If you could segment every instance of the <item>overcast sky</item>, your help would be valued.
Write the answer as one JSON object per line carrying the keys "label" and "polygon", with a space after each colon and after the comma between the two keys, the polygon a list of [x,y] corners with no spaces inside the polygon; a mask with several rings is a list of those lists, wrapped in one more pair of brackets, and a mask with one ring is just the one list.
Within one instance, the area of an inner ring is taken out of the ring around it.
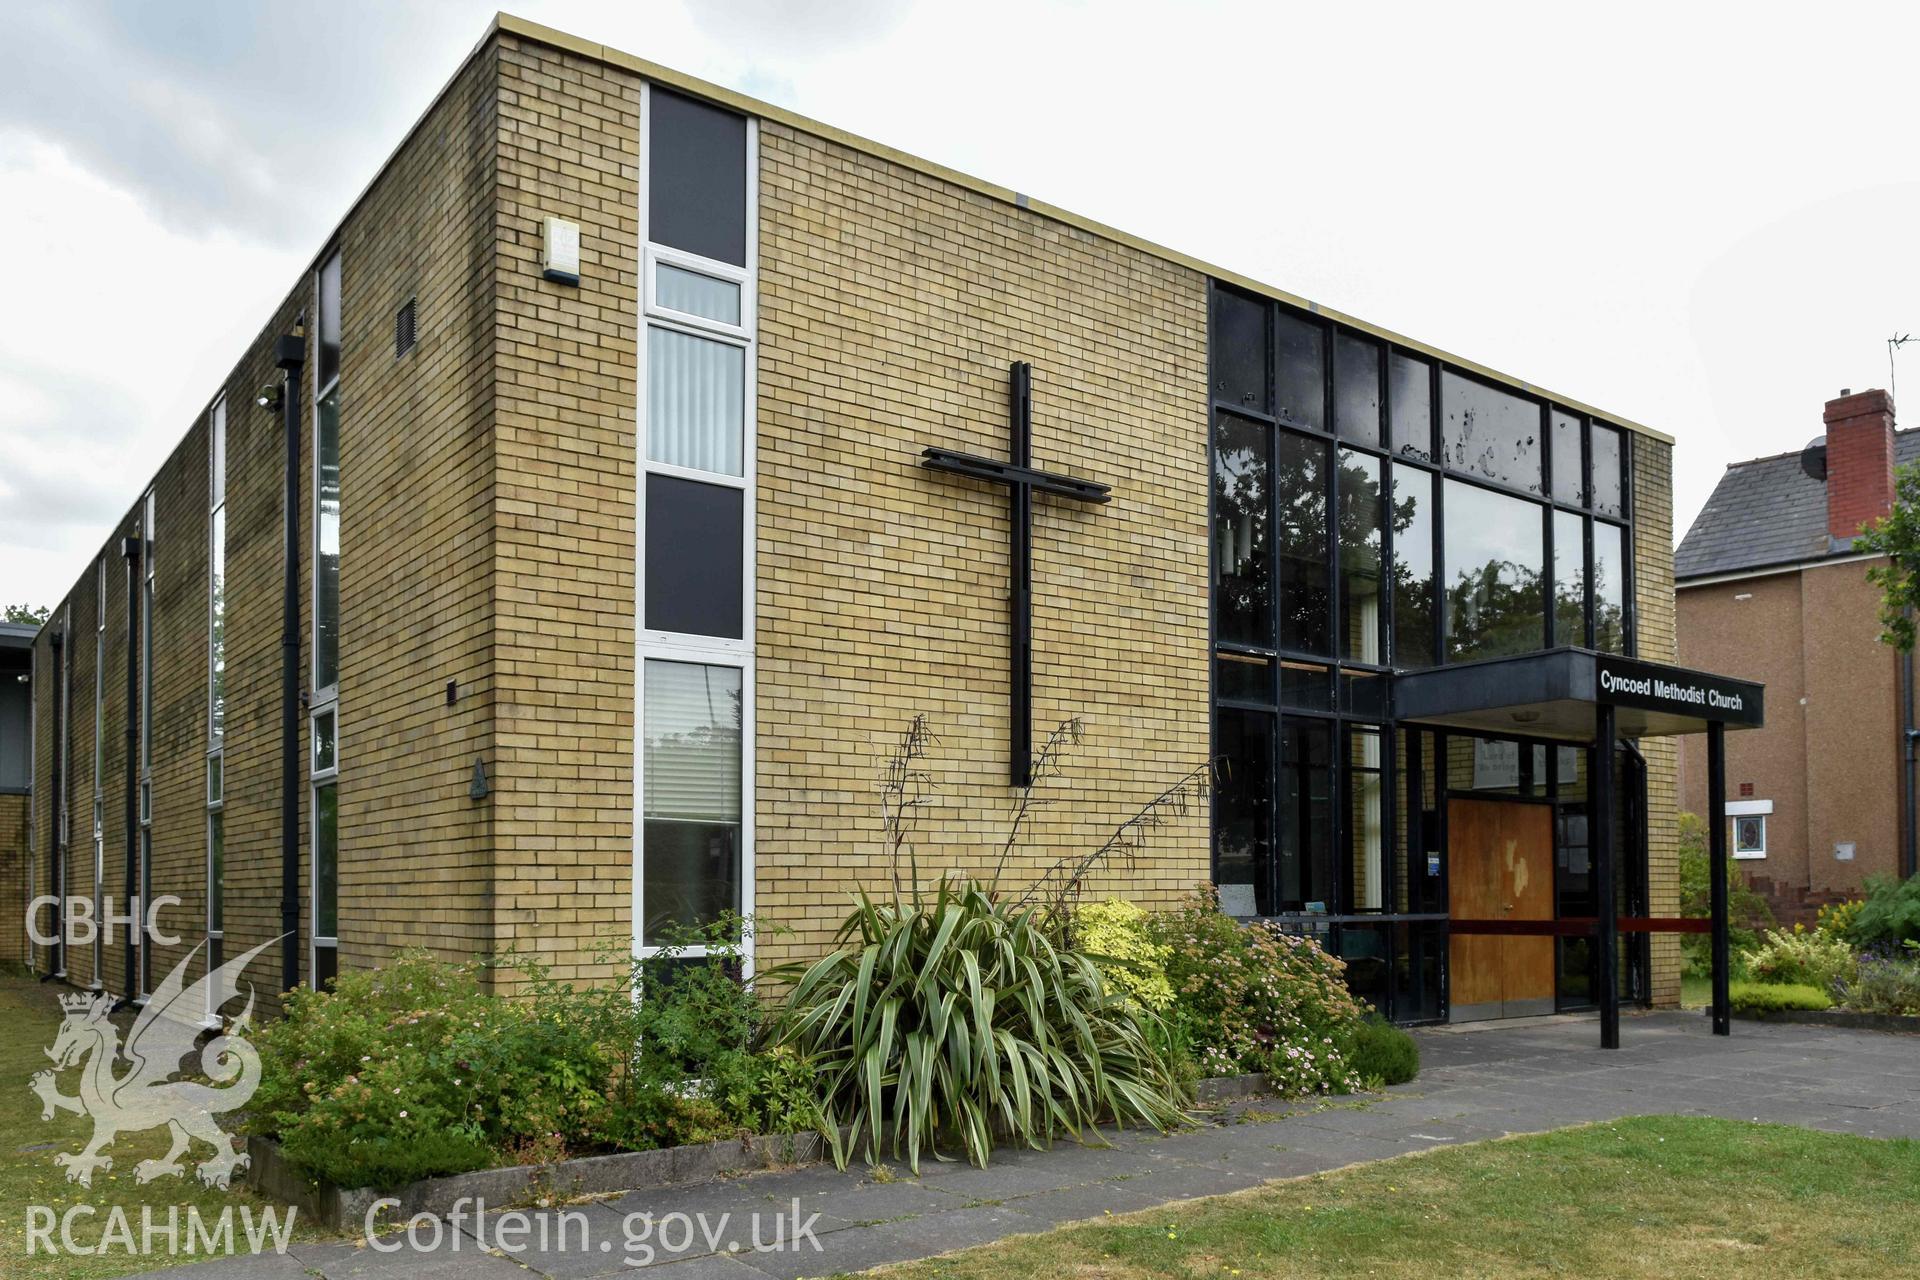
{"label": "overcast sky", "polygon": [[[718,0],[528,3],[514,12],[707,78],[1162,242],[1677,436],[1676,503],[1682,532],[1728,461],[1798,448],[1820,432],[1820,404],[1842,389],[1887,385],[1889,334],[1920,326],[1920,112],[1910,88],[1920,17],[1916,6],[1220,4]],[[8,5],[0,24],[0,376],[0,602],[51,602],[63,594],[346,208],[486,28],[488,3],[57,3]],[[1898,368],[1920,396],[1920,342]]]}

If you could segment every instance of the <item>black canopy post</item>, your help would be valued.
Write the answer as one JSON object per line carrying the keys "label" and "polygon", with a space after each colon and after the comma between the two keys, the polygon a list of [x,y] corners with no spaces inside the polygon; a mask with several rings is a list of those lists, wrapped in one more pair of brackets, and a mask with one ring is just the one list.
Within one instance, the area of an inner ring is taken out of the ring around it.
{"label": "black canopy post", "polygon": [[1603,1049],[1619,1048],[1618,927],[1615,852],[1615,763],[1616,715],[1614,705],[1604,702],[1595,705],[1595,761],[1591,829],[1596,902],[1596,977]]}
{"label": "black canopy post", "polygon": [[1730,943],[1724,725],[1718,721],[1707,724],[1708,774],[1708,807],[1711,938],[1712,1026],[1714,1035],[1730,1035]]}

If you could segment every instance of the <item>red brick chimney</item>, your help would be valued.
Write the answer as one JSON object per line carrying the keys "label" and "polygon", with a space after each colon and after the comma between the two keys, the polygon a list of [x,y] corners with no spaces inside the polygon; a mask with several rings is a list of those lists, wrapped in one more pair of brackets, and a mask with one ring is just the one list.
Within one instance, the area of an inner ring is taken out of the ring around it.
{"label": "red brick chimney", "polygon": [[1875,389],[1854,394],[1846,392],[1825,405],[1828,532],[1833,539],[1852,539],[1865,523],[1889,514],[1894,487],[1894,404],[1886,391]]}

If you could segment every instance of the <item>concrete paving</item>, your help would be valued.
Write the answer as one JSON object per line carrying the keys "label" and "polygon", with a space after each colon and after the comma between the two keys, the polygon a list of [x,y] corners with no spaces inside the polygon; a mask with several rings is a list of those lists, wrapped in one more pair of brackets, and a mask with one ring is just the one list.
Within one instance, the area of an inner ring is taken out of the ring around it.
{"label": "concrete paving", "polygon": [[520,1216],[525,1226],[497,1211],[448,1229],[423,1231],[391,1253],[360,1244],[295,1244],[288,1258],[235,1258],[154,1273],[180,1280],[305,1274],[331,1280],[431,1277],[585,1280],[646,1270],[672,1280],[797,1280],[925,1257],[1024,1233],[1435,1147],[1639,1114],[1689,1114],[1788,1123],[1872,1137],[1920,1137],[1920,1037],[1737,1021],[1731,1038],[1715,1039],[1699,1014],[1657,1013],[1625,1019],[1620,1051],[1602,1052],[1592,1019],[1565,1017],[1420,1031],[1423,1068],[1419,1080],[1380,1095],[1321,1107],[1250,1099],[1188,1133],[1111,1133],[1111,1146],[1061,1145],[1049,1152],[1001,1151],[985,1171],[963,1164],[924,1162],[918,1177],[896,1164],[877,1172],[818,1166],[719,1183],[646,1191]]}

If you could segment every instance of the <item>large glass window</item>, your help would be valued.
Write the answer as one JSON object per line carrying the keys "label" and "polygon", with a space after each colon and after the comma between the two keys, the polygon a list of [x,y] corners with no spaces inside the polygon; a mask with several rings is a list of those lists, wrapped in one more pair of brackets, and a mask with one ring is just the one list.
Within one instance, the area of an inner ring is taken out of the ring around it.
{"label": "large glass window", "polygon": [[1277,823],[1279,831],[1277,908],[1282,911],[1322,913],[1330,911],[1334,892],[1332,722],[1290,717],[1282,721]]}
{"label": "large glass window", "polygon": [[1545,645],[1543,508],[1535,503],[1449,478],[1444,493],[1444,548],[1447,589],[1447,658],[1456,661],[1511,655],[1539,649]]}
{"label": "large glass window", "polygon": [[1325,328],[1318,322],[1283,311],[1276,314],[1275,412],[1282,420],[1297,426],[1318,430],[1325,430]]}
{"label": "large glass window", "polygon": [[1624,654],[1627,650],[1626,566],[1624,532],[1621,527],[1596,520],[1593,524],[1593,579],[1594,647],[1603,651]]}
{"label": "large glass window", "polygon": [[1389,357],[1389,378],[1391,430],[1391,448],[1398,455],[1423,461],[1431,461],[1433,432],[1432,411],[1431,366],[1424,361],[1395,350]]}
{"label": "large glass window", "polygon": [[1585,519],[1577,514],[1556,510],[1553,514],[1553,558],[1554,644],[1586,646],[1586,603]]}
{"label": "large glass window", "polygon": [[648,659],[644,671],[644,813],[646,846],[641,941],[652,946],[671,941],[672,928],[704,925],[741,908],[740,889],[742,805],[743,679],[739,668]]}
{"label": "large glass window", "polygon": [[1624,514],[1623,487],[1624,444],[1621,432],[1617,429],[1593,422],[1590,435],[1592,499],[1594,509],[1604,515],[1619,516]]}
{"label": "large glass window", "polygon": [[1341,656],[1348,660],[1376,664],[1383,661],[1382,645],[1385,616],[1382,600],[1384,551],[1384,507],[1382,481],[1385,464],[1378,456],[1344,448],[1339,451],[1339,495],[1340,519],[1338,527],[1340,579]]}
{"label": "large glass window", "polygon": [[1444,369],[1441,374],[1441,425],[1445,462],[1449,468],[1534,493],[1543,493],[1540,407],[1522,397]]}
{"label": "large glass window", "polygon": [[1216,751],[1224,762],[1214,802],[1215,842],[1216,853],[1214,879],[1220,890],[1222,909],[1233,916],[1270,915],[1275,909],[1272,893],[1271,823],[1273,818],[1272,743],[1275,717],[1269,713],[1222,707],[1216,714]]}
{"label": "large glass window", "polygon": [[1381,400],[1381,348],[1379,342],[1341,329],[1336,335],[1334,349],[1335,391],[1334,403],[1336,431],[1342,438],[1371,447],[1380,446]]}
{"label": "large glass window", "polygon": [[316,385],[327,386],[340,374],[342,340],[341,323],[342,275],[341,256],[337,253],[329,257],[320,270],[317,284],[318,298],[318,330],[316,376]]}
{"label": "large glass window", "polygon": [[320,348],[315,377],[313,504],[312,694],[309,706],[311,749],[309,766],[311,914],[310,983],[323,990],[338,971],[339,812],[338,802],[341,660],[341,586],[343,507],[341,432],[342,384],[341,255],[335,252],[321,268],[318,283]]}
{"label": "large glass window", "polygon": [[1280,604],[1280,644],[1282,648],[1314,654],[1332,653],[1331,578],[1328,561],[1330,546],[1327,515],[1328,443],[1282,430],[1279,434],[1275,471],[1279,503],[1279,519],[1277,567]]}
{"label": "large glass window", "polygon": [[1272,645],[1272,561],[1268,533],[1272,494],[1270,449],[1271,429],[1240,417],[1222,414],[1214,431],[1213,474],[1214,569],[1217,635],[1222,641],[1260,646]]}
{"label": "large glass window", "polygon": [[1432,666],[1435,646],[1435,587],[1433,477],[1428,471],[1397,464],[1392,468],[1393,584],[1394,664],[1405,669]]}
{"label": "large glass window", "polygon": [[1564,411],[1554,410],[1550,413],[1552,428],[1552,495],[1555,501],[1576,506],[1585,506],[1583,433],[1580,419]]}
{"label": "large glass window", "polygon": [[1349,729],[1347,740],[1347,833],[1349,881],[1345,910],[1356,912],[1378,912],[1386,907],[1385,822],[1382,761],[1382,735],[1378,726],[1356,726]]}
{"label": "large glass window", "polygon": [[1216,289],[1213,296],[1213,318],[1210,339],[1213,348],[1214,398],[1226,404],[1263,413],[1267,411],[1268,370],[1271,347],[1271,305],[1232,290]]}

